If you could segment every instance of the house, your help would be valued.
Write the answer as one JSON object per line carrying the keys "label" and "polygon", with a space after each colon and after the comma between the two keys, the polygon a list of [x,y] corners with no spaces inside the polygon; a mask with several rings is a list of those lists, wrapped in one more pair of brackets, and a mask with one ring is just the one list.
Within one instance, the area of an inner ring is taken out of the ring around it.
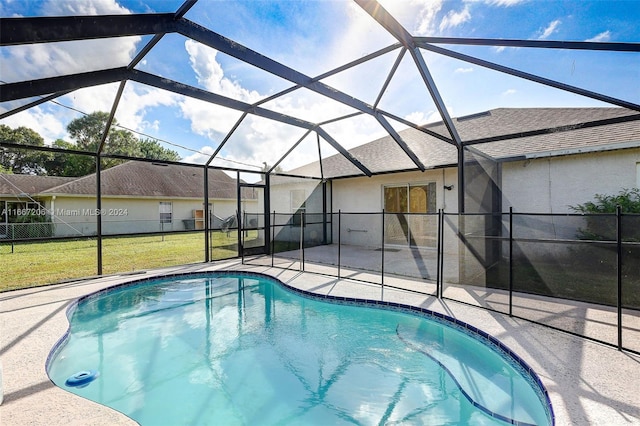
{"label": "house", "polygon": [[[373,176],[367,177],[342,155],[335,155],[287,172],[288,175],[316,176],[316,190],[293,179],[272,186],[272,198],[289,198],[292,213],[300,206],[293,201],[301,198],[296,191],[304,190],[307,195],[303,206],[308,213],[321,213],[320,185],[323,180],[330,182],[326,204],[332,223],[332,234],[324,241],[337,242],[336,212],[343,212],[340,239],[342,244],[380,248],[384,234],[384,245],[394,247],[413,247],[436,250],[437,212],[441,209],[450,215],[444,229],[444,253],[458,259],[459,276],[446,278],[452,282],[463,282],[471,276],[482,276],[484,268],[496,262],[505,250],[492,245],[483,236],[504,237],[508,231],[508,211],[532,214],[517,216],[518,227],[525,230],[528,238],[574,239],[584,220],[579,217],[568,220],[559,216],[573,212],[571,207],[594,199],[595,194],[617,194],[621,189],[640,186],[640,120],[637,112],[619,108],[500,108],[452,120],[462,140],[466,145],[464,149],[464,193],[459,197],[458,148],[436,136],[449,136],[442,122],[423,126],[427,132],[411,128],[398,132],[401,138],[423,163],[426,170],[421,172],[390,135],[349,150],[350,154],[371,169]],[[542,254],[561,255],[566,246],[556,244],[553,249],[539,244],[534,247],[521,247],[522,256],[533,258]],[[464,213],[480,213],[486,215],[457,217],[461,197],[465,204]],[[379,216],[364,214],[384,211],[384,226]],[[466,238],[460,245],[459,230]],[[427,215],[413,216],[401,213],[422,213]],[[311,238],[309,231],[305,231],[305,241]],[[287,239],[284,234],[275,238]]]}
{"label": "house", "polygon": [[[508,211],[510,207],[519,212],[542,213],[570,213],[572,206],[592,200],[595,193],[616,193],[621,189],[640,185],[640,123],[637,112],[619,108],[500,108],[454,119],[456,129],[467,146],[465,154],[465,213]],[[429,203],[415,207],[417,212],[458,211],[458,152],[456,147],[419,130],[409,128],[398,133],[407,145],[425,165],[426,171],[420,171],[393,139],[387,136],[348,151],[371,170],[375,176],[366,177],[344,157],[338,154],[322,160],[322,177],[318,161],[287,172],[291,175],[310,176],[332,180],[332,211],[367,212],[381,211],[394,212],[399,208],[393,204],[398,187],[409,195],[413,187],[427,187]],[[469,190],[478,176],[470,173],[479,161],[484,163],[484,174],[489,174],[493,183],[499,190],[499,195],[491,207],[471,198],[478,192]],[[440,122],[423,127],[434,134],[447,135],[446,127]],[[584,123],[604,122],[608,124],[592,127]]]}
{"label": "house", "polygon": [[[23,221],[19,217],[28,215],[46,217],[46,222],[53,223],[53,236],[83,236],[96,234],[96,215],[102,216],[102,233],[107,234],[120,234],[197,229],[204,229],[204,186],[203,167],[182,166],[158,163],[130,161],[102,171],[100,176],[101,188],[101,209],[97,210],[96,195],[96,174],[75,178],[17,175],[0,175],[0,206],[4,212],[0,224],[8,230],[8,224]],[[235,214],[239,207],[237,200],[237,180],[218,169],[208,169],[210,227],[219,229],[224,218]],[[244,188],[240,207],[243,211],[256,212],[257,198],[250,188]],[[38,220],[31,217],[29,221]]]}

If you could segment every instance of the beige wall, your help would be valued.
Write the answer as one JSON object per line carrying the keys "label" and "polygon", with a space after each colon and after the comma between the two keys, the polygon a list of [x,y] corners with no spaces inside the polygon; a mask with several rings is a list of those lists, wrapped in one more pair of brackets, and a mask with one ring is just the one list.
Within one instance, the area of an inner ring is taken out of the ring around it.
{"label": "beige wall", "polygon": [[[323,183],[319,180],[312,179],[278,178],[272,178],[270,197],[270,208],[271,212],[275,211],[278,213],[294,213],[299,209],[300,205],[292,205],[291,195],[291,191],[298,190],[302,190],[307,198]],[[307,210],[314,212],[322,212],[322,205],[314,204],[310,205],[307,199]],[[322,202],[321,198],[312,200],[313,203]]]}
{"label": "beige wall", "polygon": [[503,193],[503,210],[507,211],[513,205],[514,211],[528,212],[571,213],[570,206],[592,201],[596,193],[614,195],[624,188],[637,187],[637,165],[640,161],[640,148],[614,151],[545,158],[503,163],[502,189]]}
{"label": "beige wall", "polygon": [[[203,209],[203,201],[198,199],[188,200],[173,200],[164,198],[152,199],[117,198],[102,198],[102,229],[104,234],[169,231],[187,229],[184,220],[193,220],[194,210]],[[54,200],[49,200],[46,207],[53,211],[53,221],[56,225],[56,236],[96,235],[96,205],[95,198],[56,196]],[[237,205],[235,200],[210,200],[215,214],[225,217],[235,213]],[[172,223],[161,224],[159,218],[159,202],[172,202]]]}
{"label": "beige wall", "polygon": [[[381,212],[383,207],[382,186],[411,183],[421,183],[436,182],[436,203],[438,209],[443,209],[447,212],[457,212],[457,168],[448,168],[444,169],[428,170],[424,172],[409,172],[339,180],[333,181],[333,212],[340,210],[347,212]],[[454,187],[452,191],[444,190],[444,185],[453,185]]]}
{"label": "beige wall", "polygon": [[[409,172],[358,178],[337,180],[333,182],[333,212],[337,213],[339,209],[344,213],[381,212],[383,207],[383,187],[390,185],[414,184],[436,182],[436,208],[452,213],[457,211],[457,168],[447,168],[445,169],[428,170],[424,172]],[[379,215],[374,216],[358,215],[343,215],[341,222],[341,243],[374,247],[381,245],[381,233],[382,223]],[[458,253],[457,238],[451,227],[445,225],[445,251],[449,253]],[[453,190],[445,190],[443,185],[454,185]],[[436,233],[437,221],[434,217],[434,234]],[[334,224],[334,232],[337,232],[337,224]],[[338,240],[335,234],[334,242]]]}

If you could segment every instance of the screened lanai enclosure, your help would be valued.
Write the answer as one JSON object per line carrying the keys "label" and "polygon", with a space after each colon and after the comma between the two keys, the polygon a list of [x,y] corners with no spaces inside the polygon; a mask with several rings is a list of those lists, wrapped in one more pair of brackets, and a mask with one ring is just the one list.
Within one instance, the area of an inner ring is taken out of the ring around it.
{"label": "screened lanai enclosure", "polygon": [[[640,352],[640,36],[631,17],[640,15],[640,5],[623,2],[574,2],[561,7],[558,2],[412,2],[355,0],[331,2],[116,0],[100,2],[4,3],[0,25],[0,237],[1,291],[101,275],[135,273],[149,269],[234,258],[251,265],[290,269],[368,282],[382,289],[392,287],[476,305],[550,326],[634,352]],[[588,34],[577,33],[583,9],[600,15],[619,13]]]}

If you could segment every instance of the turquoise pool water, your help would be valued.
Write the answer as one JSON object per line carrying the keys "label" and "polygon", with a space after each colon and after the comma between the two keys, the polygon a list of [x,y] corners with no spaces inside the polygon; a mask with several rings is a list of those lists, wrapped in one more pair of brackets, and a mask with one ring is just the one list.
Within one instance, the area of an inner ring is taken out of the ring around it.
{"label": "turquoise pool water", "polygon": [[[493,425],[516,424],[553,424],[550,408],[541,389],[521,365],[458,326],[401,311],[326,302],[295,294],[272,280],[263,276],[212,274],[169,277],[121,287],[81,300],[72,312],[69,333],[52,352],[47,371],[55,384],[69,391],[121,411],[143,425],[208,425],[463,424]],[[99,376],[86,387],[68,387],[64,382],[79,371],[99,371]]]}

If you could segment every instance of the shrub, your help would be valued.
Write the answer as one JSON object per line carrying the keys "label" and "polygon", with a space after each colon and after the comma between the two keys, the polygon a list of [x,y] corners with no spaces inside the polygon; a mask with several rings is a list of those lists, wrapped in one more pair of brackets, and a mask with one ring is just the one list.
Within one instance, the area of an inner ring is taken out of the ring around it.
{"label": "shrub", "polygon": [[[611,195],[595,194],[595,202],[591,201],[575,206],[569,206],[572,210],[587,215],[586,220],[586,228],[580,228],[576,238],[590,240],[616,240],[616,219],[610,216],[608,217],[598,216],[598,214],[615,214],[619,205],[623,214],[640,214],[640,188],[633,188],[631,189],[623,189],[616,195]],[[640,241],[640,226],[633,226],[629,229],[623,228],[623,241]]]}

